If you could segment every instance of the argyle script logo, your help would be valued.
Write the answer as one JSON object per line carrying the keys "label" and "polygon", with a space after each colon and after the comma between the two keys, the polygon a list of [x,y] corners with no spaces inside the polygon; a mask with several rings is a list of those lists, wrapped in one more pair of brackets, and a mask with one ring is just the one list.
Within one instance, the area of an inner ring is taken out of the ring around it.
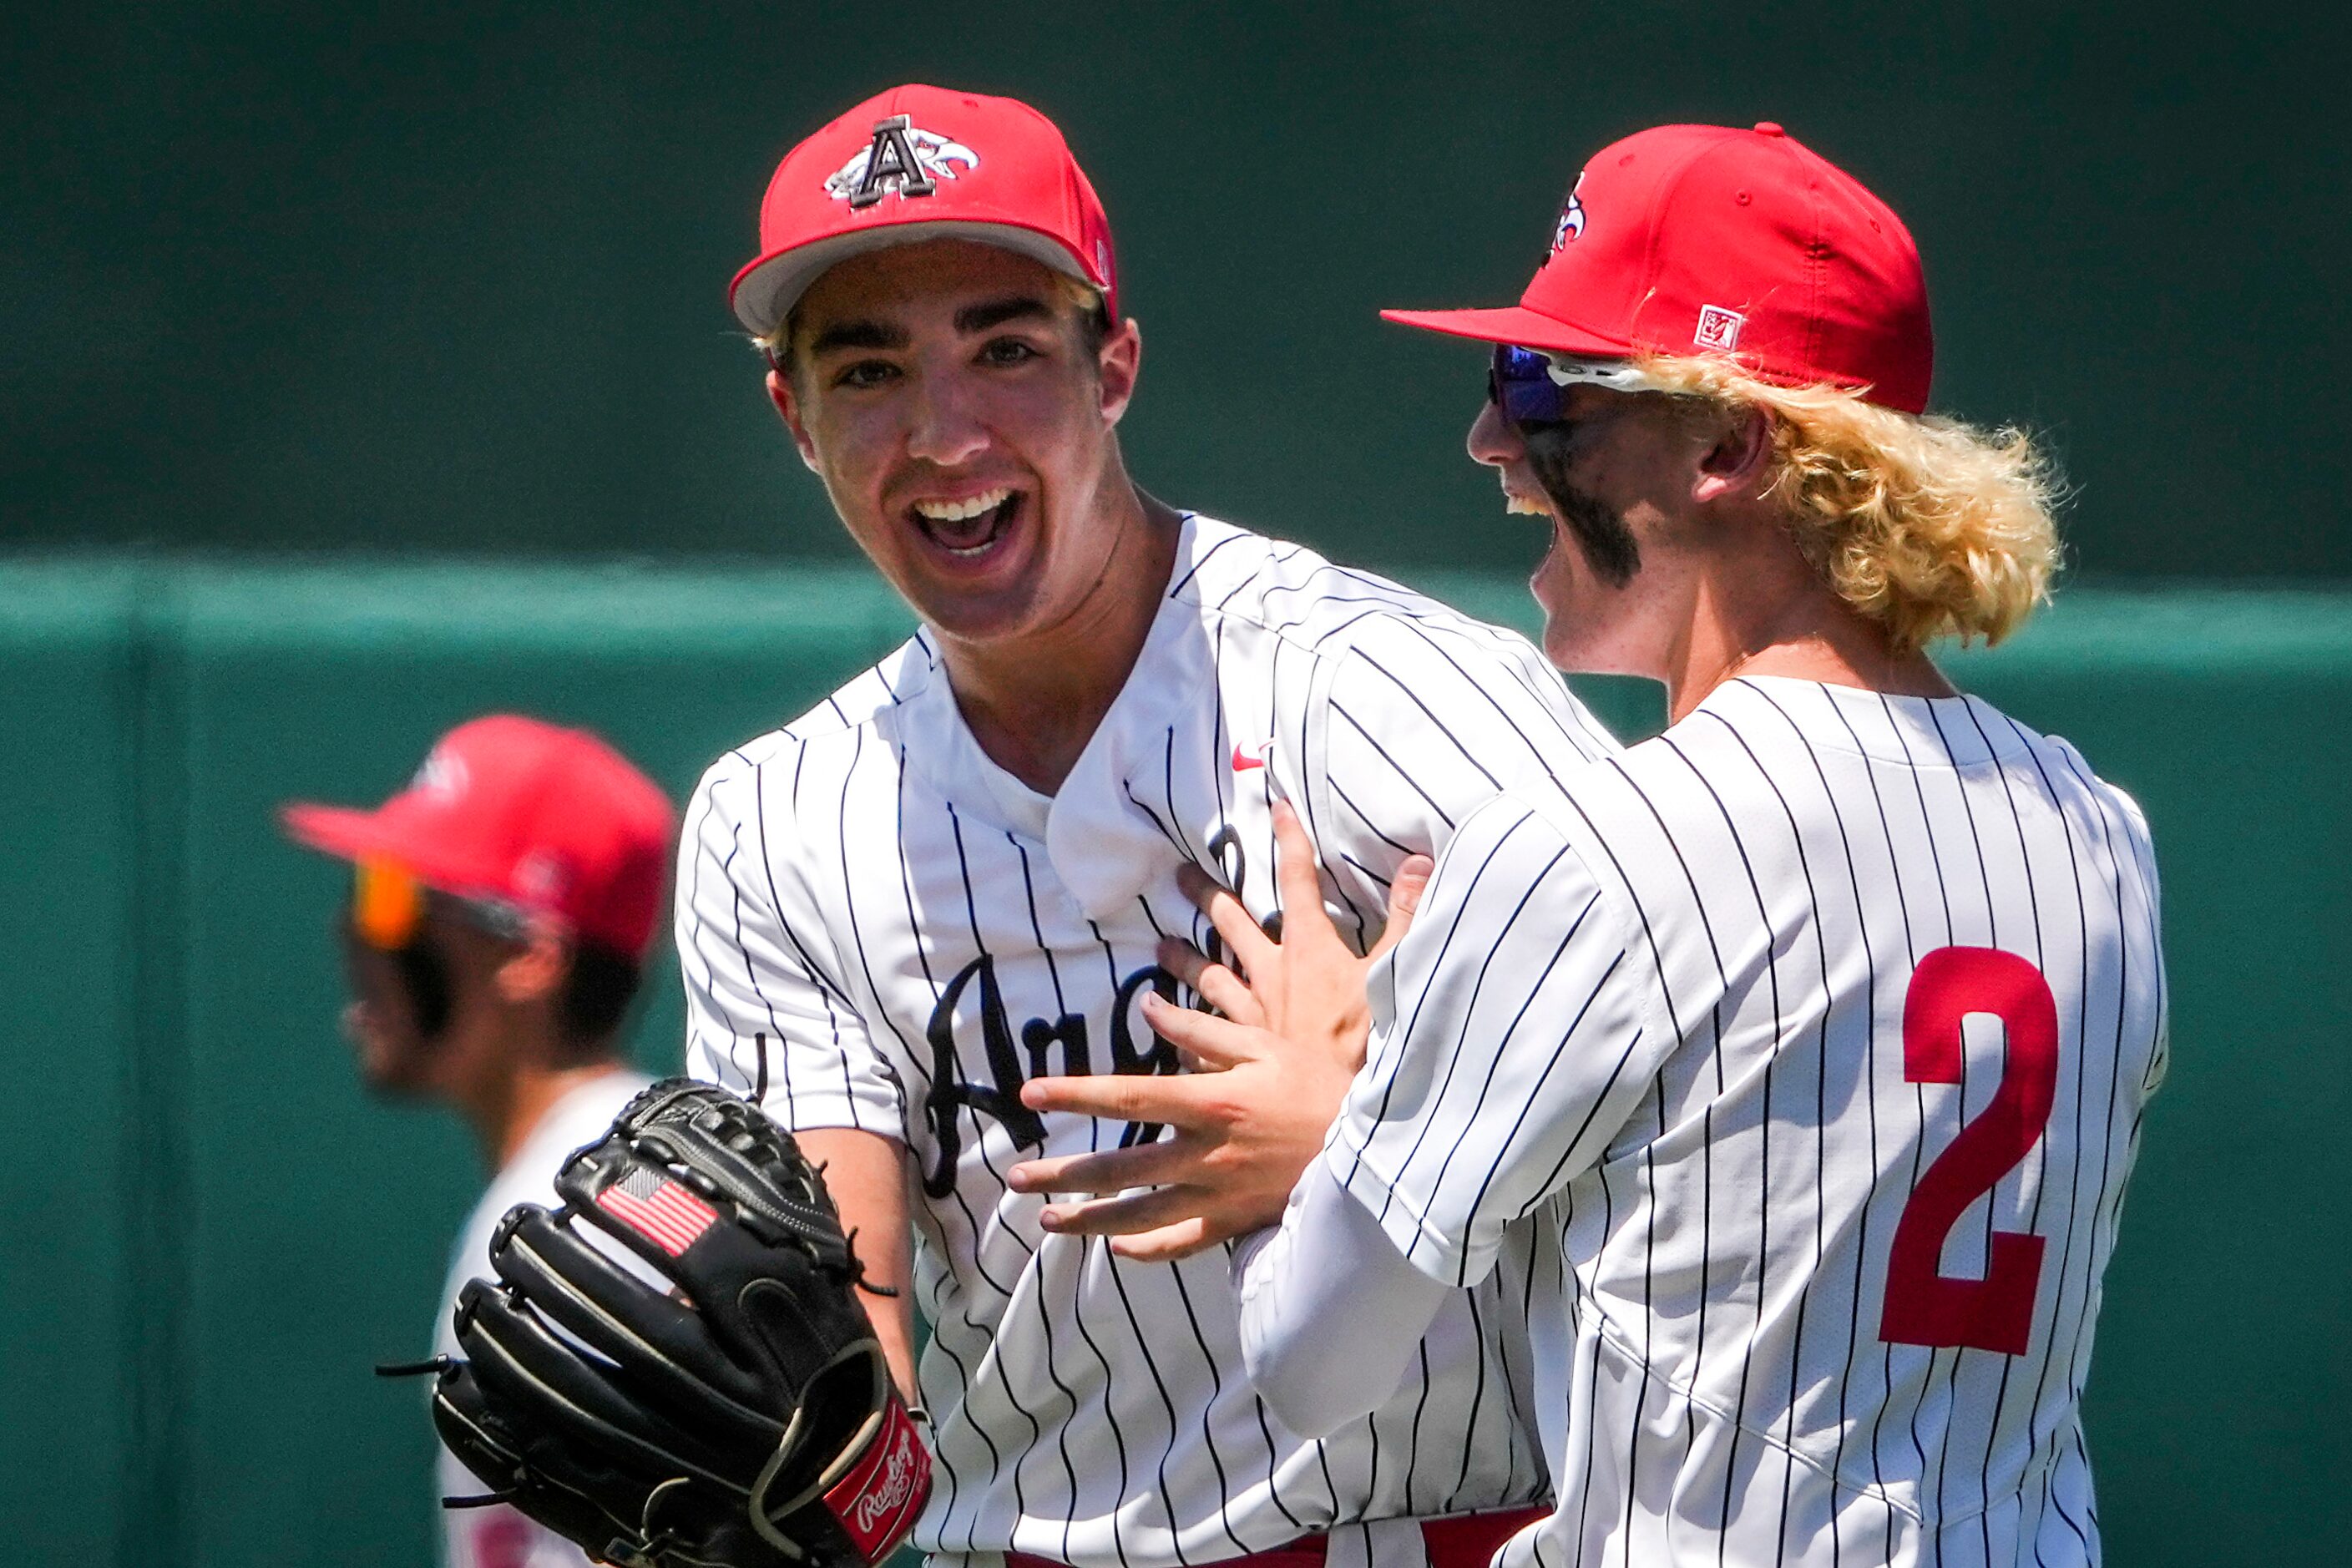
{"label": "argyle script logo", "polygon": [[901,113],[877,122],[870,144],[825,181],[825,189],[835,199],[846,200],[853,208],[871,206],[894,191],[901,199],[936,195],[939,179],[959,179],[958,163],[965,174],[977,169],[980,160],[974,150],[938,133],[912,127],[908,116]]}
{"label": "argyle script logo", "polygon": [[[964,1138],[960,1117],[967,1110],[996,1120],[1019,1149],[1043,1148],[1046,1137],[1044,1120],[1019,1099],[1025,1078],[1051,1076],[1056,1053],[1062,1076],[1086,1076],[1097,1071],[1093,1043],[1099,1037],[1085,1014],[1028,1018],[1016,1032],[1003,1000],[993,956],[984,951],[952,975],[942,989],[925,1027],[932,1069],[922,1111],[935,1147],[932,1167],[922,1174],[928,1195],[940,1199],[953,1191]],[[1178,977],[1155,963],[1128,973],[1116,985],[1108,1020],[1108,1072],[1160,1076],[1179,1071],[1177,1047],[1147,1026],[1139,1042],[1132,1018],[1147,988],[1172,1005],[1182,1003]],[[981,1051],[990,1082],[977,1083],[961,1079],[956,1011],[975,985]],[[1217,879],[1228,889],[1246,886],[1247,860],[1238,832],[1229,824],[1211,837],[1206,847]],[[1162,1130],[1159,1124],[1129,1123],[1119,1138],[1120,1148],[1154,1142]],[[1210,963],[1228,962],[1223,942],[1210,932],[1204,945]],[[1270,939],[1280,942],[1281,918],[1278,910],[1259,922]],[[1207,1006],[1196,996],[1191,1005]]]}
{"label": "argyle script logo", "polygon": [[1586,214],[1578,194],[1584,176],[1581,171],[1563,201],[1550,247],[1551,253],[1556,254],[1569,243],[1580,236],[1586,225]]}
{"label": "argyle script logo", "polygon": [[[933,1166],[925,1175],[925,1190],[935,1198],[953,1192],[963,1138],[959,1114],[966,1109],[997,1120],[1018,1148],[1043,1148],[1045,1130],[1042,1117],[1020,1100],[1024,1078],[1053,1075],[1052,1055],[1058,1050],[1061,1074],[1081,1077],[1095,1072],[1090,1022],[1084,1014],[1066,1013],[1055,1019],[1030,1018],[1016,1032],[1004,1005],[992,955],[983,952],[953,975],[941,991],[925,1031],[932,1055],[931,1080],[923,1110],[936,1150]],[[1117,985],[1108,1019],[1108,1071],[1126,1074],[1159,1075],[1176,1072],[1180,1062],[1174,1046],[1148,1030],[1149,1046],[1139,1045],[1129,1018],[1147,987],[1172,1004],[1179,1000],[1177,977],[1156,963],[1129,973]],[[982,1050],[990,1082],[975,1083],[961,1079],[957,1047],[956,1012],[968,989],[976,984]],[[1160,1129],[1153,1124],[1130,1124],[1119,1141],[1121,1148],[1154,1142]]]}
{"label": "argyle script logo", "polygon": [[1703,306],[1699,315],[1694,341],[1700,347],[1727,352],[1737,348],[1745,318],[1743,314],[1719,306],[1710,304]]}

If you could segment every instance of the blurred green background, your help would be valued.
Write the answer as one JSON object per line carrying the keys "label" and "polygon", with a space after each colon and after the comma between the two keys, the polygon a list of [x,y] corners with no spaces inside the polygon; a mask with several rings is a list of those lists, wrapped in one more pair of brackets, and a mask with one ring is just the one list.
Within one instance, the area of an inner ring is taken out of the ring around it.
{"label": "blurred green background", "polygon": [[[603,729],[679,796],[719,750],[792,714],[906,631],[782,438],[721,300],[775,156],[866,92],[909,78],[1026,96],[1061,121],[1108,201],[1148,370],[1126,433],[1134,471],[1159,493],[1402,574],[1523,626],[1533,538],[1459,450],[1480,387],[1475,352],[1378,323],[1376,308],[1516,297],[1582,154],[1646,122],[1774,119],[1889,196],[1922,240],[1939,329],[1938,407],[2042,430],[2075,480],[2069,592],[2014,648],[1957,659],[1960,679],[2082,747],[2149,808],[2166,879],[2176,1067],[2150,1117],[2089,1397],[2111,1563],[2335,1564],[2352,1533],[2352,1185],[2335,1153],[2351,1114],[2345,791],[2352,753],[2352,541],[2338,469],[2352,325],[2337,278],[2352,228],[2337,26],[2318,9],[2094,5],[1520,7],[1415,5],[186,4],[0,14],[0,1063],[30,1106],[0,1184],[0,1499],[25,1561],[142,1568],[429,1562],[428,1430],[414,1386],[376,1384],[372,1361],[422,1352],[449,1233],[479,1184],[473,1149],[447,1118],[368,1102],[333,1029],[341,990],[327,931],[341,874],[276,837],[278,801],[381,799],[449,724],[501,707]],[[678,1005],[662,968],[636,1037],[648,1066],[676,1065]],[[1620,682],[1595,695],[1629,732],[1654,721],[1654,694]]]}
{"label": "blurred green background", "polygon": [[1937,405],[1976,420],[2023,420],[2050,432],[2081,489],[2072,535],[2085,572],[2275,576],[2352,573],[2332,447],[2346,423],[2352,326],[2339,259],[2352,240],[2339,14],[2321,6],[2092,3],[1519,5],[1403,3],[776,3],[121,0],[104,6],[11,5],[0,39],[0,530],[18,541],[468,551],[845,553],[836,526],[780,436],[722,301],[774,161],[792,142],[872,91],[911,79],[1026,96],[1059,120],[1106,198],[1118,241],[1126,303],[1147,331],[1146,387],[1128,427],[1135,470],[1168,498],[1386,563],[1519,566],[1533,548],[1459,452],[1482,376],[1475,351],[1377,321],[1378,307],[1512,300],[1546,247],[1560,195],[1587,153],[1648,122],[1776,121],[1886,195],[1922,243],[1939,333]]}

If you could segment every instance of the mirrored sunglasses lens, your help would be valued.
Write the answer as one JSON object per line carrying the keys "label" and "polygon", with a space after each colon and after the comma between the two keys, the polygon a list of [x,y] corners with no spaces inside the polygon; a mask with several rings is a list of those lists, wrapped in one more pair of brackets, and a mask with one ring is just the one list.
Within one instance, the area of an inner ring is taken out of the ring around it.
{"label": "mirrored sunglasses lens", "polygon": [[1548,376],[1549,361],[1539,353],[1513,345],[1497,344],[1495,348],[1489,372],[1489,399],[1500,405],[1506,416],[1517,423],[1556,422],[1563,418],[1561,390]]}
{"label": "mirrored sunglasses lens", "polygon": [[1496,347],[1495,363],[1498,374],[1505,379],[1528,381],[1548,379],[1546,374],[1549,363],[1546,355],[1538,352],[1515,345],[1502,344]]}

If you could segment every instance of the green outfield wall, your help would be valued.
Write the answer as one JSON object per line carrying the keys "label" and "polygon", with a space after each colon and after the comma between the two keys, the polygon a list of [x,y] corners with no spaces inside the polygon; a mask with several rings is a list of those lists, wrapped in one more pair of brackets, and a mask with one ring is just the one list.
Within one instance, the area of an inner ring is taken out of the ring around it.
{"label": "green outfield wall", "polygon": [[[448,1236],[479,1184],[473,1150],[446,1116],[366,1100],[334,1026],[341,993],[330,929],[343,875],[278,837],[272,809],[291,797],[372,803],[404,780],[437,731],[502,708],[598,728],[682,800],[708,759],[792,715],[905,635],[907,616],[862,570],[0,562],[0,1059],[19,1107],[0,1178],[0,1496],[19,1561],[126,1568],[425,1564],[430,1560],[429,1431],[417,1385],[373,1379],[371,1363],[425,1352]],[[2346,780],[2352,767],[2352,595],[2187,589],[2074,594],[2008,649],[1952,658],[1957,678],[2037,727],[2064,734],[2147,806],[2165,881],[2175,1066],[2153,1109],[2111,1284],[2088,1403],[2109,1561],[2125,1565],[2340,1563],[2351,1527],[2351,1176],[2341,1152],[2352,1113],[2352,911]],[[674,963],[664,955],[635,1037],[644,1063],[675,1067],[680,1022]],[[1514,581],[1479,577],[1428,584],[1471,610],[1525,626],[1533,610]],[[1657,721],[1652,689],[1608,682],[1595,700],[1629,731]]]}
{"label": "green outfield wall", "polygon": [[1674,0],[1570,7],[1360,0],[566,0],[565,5],[176,0],[172,5],[10,5],[0,77],[0,540],[17,549],[109,547],[851,554],[820,487],[800,469],[723,295],[753,250],[760,197],[785,149],[869,94],[907,80],[1024,98],[1064,126],[1111,217],[1123,309],[1144,327],[1143,379],[1121,431],[1132,473],[1157,493],[1360,559],[1506,570],[1534,549],[1461,447],[1484,390],[1481,351],[1380,321],[1381,308],[1508,303],[1546,253],[1563,195],[1589,154],[1646,124],[1775,122],[1884,195],[1919,241],[1935,315],[1937,411],[2042,431],[2074,478],[2073,558],[2100,574],[2352,577],[2352,535],[2331,447],[2351,414],[2343,258],[2352,240],[2341,20],[2332,5],[1813,0],[1801,6]]}

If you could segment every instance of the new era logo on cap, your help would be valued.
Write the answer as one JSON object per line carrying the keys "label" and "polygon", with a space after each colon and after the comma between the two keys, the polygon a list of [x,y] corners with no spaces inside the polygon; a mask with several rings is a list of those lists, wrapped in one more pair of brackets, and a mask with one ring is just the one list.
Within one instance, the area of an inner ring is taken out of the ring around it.
{"label": "new era logo on cap", "polygon": [[1695,343],[1700,347],[1727,352],[1737,349],[1740,332],[1746,320],[1743,314],[1717,305],[1709,304],[1701,307],[1694,337]]}
{"label": "new era logo on cap", "polygon": [[884,118],[875,125],[871,143],[824,182],[827,194],[856,209],[869,207],[893,193],[902,199],[936,195],[939,179],[958,179],[958,163],[967,172],[979,168],[980,158],[972,149],[944,135],[911,126],[909,115],[901,113]]}

